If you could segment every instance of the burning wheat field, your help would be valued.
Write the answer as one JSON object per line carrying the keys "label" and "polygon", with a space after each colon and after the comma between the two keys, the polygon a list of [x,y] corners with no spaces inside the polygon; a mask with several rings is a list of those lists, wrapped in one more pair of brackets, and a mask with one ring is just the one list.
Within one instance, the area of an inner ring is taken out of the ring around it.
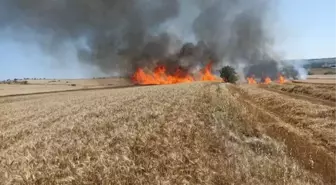
{"label": "burning wheat field", "polygon": [[217,82],[193,82],[170,85],[140,86],[128,88],[53,93],[8,97],[1,98],[0,119],[1,127],[0,148],[0,181],[12,184],[181,184],[317,184],[333,184],[335,180],[335,107],[308,99],[299,99],[288,92],[282,93],[268,90],[274,86],[242,85],[235,85]]}
{"label": "burning wheat field", "polygon": [[[0,28],[6,29],[9,37],[24,42],[31,42],[41,50],[40,54],[56,60],[53,66],[70,66],[75,64],[92,72],[116,77],[110,79],[42,80],[38,83],[34,80],[20,82],[16,79],[0,85],[0,184],[206,184],[308,184],[335,184],[336,124],[335,90],[336,83],[324,84],[294,83],[293,79],[303,80],[306,75],[302,66],[285,62],[272,49],[273,37],[269,29],[272,25],[272,12],[275,2],[262,0],[212,0],[206,1],[194,0],[94,0],[51,1],[41,0],[12,0],[4,2],[1,9]],[[58,61],[71,54],[71,62]]]}

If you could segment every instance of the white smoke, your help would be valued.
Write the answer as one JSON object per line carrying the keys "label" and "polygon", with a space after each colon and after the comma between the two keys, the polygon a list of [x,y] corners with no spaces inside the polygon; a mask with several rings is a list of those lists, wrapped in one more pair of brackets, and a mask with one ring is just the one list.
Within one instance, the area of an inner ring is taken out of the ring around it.
{"label": "white smoke", "polygon": [[298,73],[298,78],[302,80],[306,79],[307,78],[308,72],[303,66],[305,63],[305,61],[299,60],[301,61],[294,62],[293,66],[294,68]]}
{"label": "white smoke", "polygon": [[307,61],[305,60],[291,60],[289,61],[284,61],[285,65],[293,67],[293,68],[297,73],[297,78],[301,80],[305,80],[307,78],[308,74],[308,70],[303,66],[307,64]]}

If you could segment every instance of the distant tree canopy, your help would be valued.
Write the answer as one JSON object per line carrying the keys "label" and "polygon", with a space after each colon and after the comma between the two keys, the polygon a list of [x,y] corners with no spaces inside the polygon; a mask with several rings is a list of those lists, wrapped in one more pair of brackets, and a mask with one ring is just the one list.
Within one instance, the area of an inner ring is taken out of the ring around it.
{"label": "distant tree canopy", "polygon": [[237,83],[235,82],[239,79],[238,78],[237,74],[234,68],[230,66],[227,66],[223,67],[220,71],[220,77],[226,82],[233,83]]}

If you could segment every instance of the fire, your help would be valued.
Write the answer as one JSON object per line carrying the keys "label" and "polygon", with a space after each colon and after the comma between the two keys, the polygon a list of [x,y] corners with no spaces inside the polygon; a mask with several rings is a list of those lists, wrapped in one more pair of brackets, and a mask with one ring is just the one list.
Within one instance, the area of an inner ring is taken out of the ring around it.
{"label": "fire", "polygon": [[[177,68],[175,72],[172,74],[167,74],[166,70],[166,66],[160,65],[155,67],[153,71],[150,73],[146,73],[142,68],[138,68],[131,78],[134,83],[139,84],[144,84],[142,85],[149,84],[154,85],[165,84],[169,84],[184,83],[196,81],[196,80],[191,74],[187,73],[180,68]],[[200,71],[200,80],[203,81],[222,81],[217,77],[211,73],[212,66],[212,62],[211,62],[205,66],[205,68]]]}
{"label": "fire", "polygon": [[272,81],[270,77],[266,77],[264,80],[264,84],[270,84]]}
{"label": "fire", "polygon": [[201,72],[201,78],[202,76],[201,80],[204,81],[214,81],[216,80],[216,76],[214,76],[211,72],[212,66],[212,62],[210,62],[210,63],[205,66],[205,67]]}
{"label": "fire", "polygon": [[[247,80],[248,84],[268,84],[272,83],[272,79],[269,77],[265,77],[263,81],[257,82],[254,76],[250,76],[252,77],[247,77]],[[278,79],[276,81],[281,84],[285,83],[285,81],[286,81],[284,76],[280,75],[279,75]]]}
{"label": "fire", "polygon": [[282,84],[285,83],[285,77],[281,75],[279,75],[278,79],[278,83]]}
{"label": "fire", "polygon": [[247,77],[248,84],[256,84],[257,83],[255,79],[253,78],[255,77]]}

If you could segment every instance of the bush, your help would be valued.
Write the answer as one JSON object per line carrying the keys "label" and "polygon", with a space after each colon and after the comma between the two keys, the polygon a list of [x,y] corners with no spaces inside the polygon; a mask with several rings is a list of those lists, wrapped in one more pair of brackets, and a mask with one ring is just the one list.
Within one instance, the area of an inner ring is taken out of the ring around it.
{"label": "bush", "polygon": [[234,68],[230,66],[227,66],[223,67],[220,71],[220,77],[226,82],[232,83],[236,83],[236,82],[238,79],[237,74]]}
{"label": "bush", "polygon": [[309,70],[308,75],[314,75],[314,73],[310,71]]}

